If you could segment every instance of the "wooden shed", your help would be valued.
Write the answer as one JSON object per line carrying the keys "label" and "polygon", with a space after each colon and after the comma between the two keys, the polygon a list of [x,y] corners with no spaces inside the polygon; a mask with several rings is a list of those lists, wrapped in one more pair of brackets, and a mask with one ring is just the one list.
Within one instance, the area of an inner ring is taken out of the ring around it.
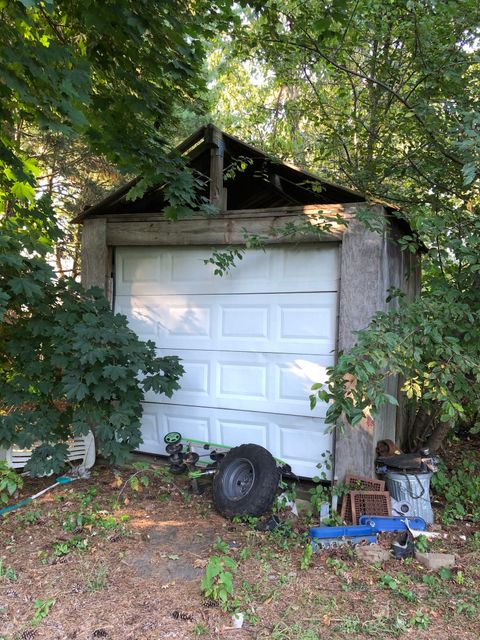
{"label": "wooden shed", "polygon": [[[398,213],[379,204],[367,203],[364,196],[276,159],[209,124],[196,132],[179,146],[196,175],[204,180],[204,194],[219,210],[219,214],[207,217],[196,215],[176,221],[165,220],[162,185],[148,190],[142,198],[131,201],[126,198],[132,182],[80,214],[74,221],[83,225],[82,281],[86,287],[102,287],[117,312],[125,314],[139,337],[155,341],[159,354],[179,354],[186,370],[181,389],[170,399],[149,394],[144,405],[142,452],[164,453],[163,435],[176,430],[189,437],[229,444],[258,443],[289,463],[297,474],[308,478],[319,474],[316,464],[325,460],[325,452],[334,453],[335,476],[341,478],[348,472],[371,475],[376,441],[386,438],[399,441],[405,417],[405,409],[389,406],[371,423],[364,422],[336,438],[324,428],[325,406],[320,404],[312,413],[308,399],[312,383],[325,380],[325,368],[334,362],[338,350],[348,351],[354,343],[354,331],[366,326],[374,312],[387,309],[387,289],[395,287],[414,297],[419,287],[419,257],[402,251],[393,240],[412,231]],[[265,249],[250,249],[225,276],[214,275],[215,266],[207,262],[214,249],[244,246],[245,234],[256,234],[265,239]],[[357,216],[364,207],[374,208],[384,232],[370,231]],[[318,223],[330,219],[332,228],[319,235]],[[388,393],[399,396],[396,380],[389,380]]]}

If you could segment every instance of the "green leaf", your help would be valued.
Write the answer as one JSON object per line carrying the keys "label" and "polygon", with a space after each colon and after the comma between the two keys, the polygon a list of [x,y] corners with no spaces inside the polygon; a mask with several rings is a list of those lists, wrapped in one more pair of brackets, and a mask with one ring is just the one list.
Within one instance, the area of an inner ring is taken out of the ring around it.
{"label": "green leaf", "polygon": [[452,580],[453,576],[452,571],[448,568],[442,567],[439,571],[438,573],[440,578],[445,581],[449,581]]}
{"label": "green leaf", "polygon": [[395,405],[395,406],[399,406],[398,399],[393,396],[387,393],[384,393],[383,396],[389,403]]}
{"label": "green leaf", "polygon": [[24,200],[28,202],[34,202],[35,198],[35,191],[33,187],[29,183],[25,182],[17,182],[12,185],[11,190],[12,194],[19,200]]}

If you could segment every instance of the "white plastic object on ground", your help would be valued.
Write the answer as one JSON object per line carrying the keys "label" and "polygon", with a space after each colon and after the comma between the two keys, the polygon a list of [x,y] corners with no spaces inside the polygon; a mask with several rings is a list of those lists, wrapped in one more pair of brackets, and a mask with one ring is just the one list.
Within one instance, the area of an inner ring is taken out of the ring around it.
{"label": "white plastic object on ground", "polygon": [[320,523],[324,523],[330,516],[330,507],[329,503],[322,503],[320,506]]}
{"label": "white plastic object on ground", "polygon": [[[83,468],[88,469],[94,465],[96,457],[94,434],[90,431],[87,435],[77,436],[67,441],[68,449],[68,453],[67,458],[68,462],[76,462],[80,461]],[[14,445],[8,449],[0,449],[0,459],[4,459],[10,468],[17,469],[24,468],[32,454],[32,449],[20,449]]]}
{"label": "white plastic object on ground", "polygon": [[298,509],[296,503],[289,498],[287,493],[283,492],[277,498],[277,504],[282,507],[286,507],[290,509],[293,515],[298,516]]}
{"label": "white plastic object on ground", "polygon": [[240,612],[239,612],[232,615],[232,622],[233,628],[237,629],[242,628],[244,620],[244,614]]}
{"label": "white plastic object on ground", "polygon": [[[408,530],[414,538],[421,537],[419,536],[424,536],[427,538],[435,538],[440,537],[443,535],[439,532],[428,531],[412,529],[409,525],[409,521],[407,517],[405,520],[405,524]],[[445,535],[442,537],[446,537]]]}

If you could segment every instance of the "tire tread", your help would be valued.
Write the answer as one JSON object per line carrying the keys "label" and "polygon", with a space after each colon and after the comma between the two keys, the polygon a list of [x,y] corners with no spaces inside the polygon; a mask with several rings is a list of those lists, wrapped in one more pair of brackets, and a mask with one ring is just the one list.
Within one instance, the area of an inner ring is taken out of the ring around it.
{"label": "tire tread", "polygon": [[[213,481],[213,499],[215,507],[220,514],[229,518],[238,515],[260,516],[270,509],[273,503],[280,478],[280,471],[273,456],[265,448],[255,444],[243,444],[229,450],[219,465]],[[222,490],[222,476],[230,461],[238,457],[248,459],[254,465],[256,477],[253,487],[245,497],[236,501],[229,499]]]}

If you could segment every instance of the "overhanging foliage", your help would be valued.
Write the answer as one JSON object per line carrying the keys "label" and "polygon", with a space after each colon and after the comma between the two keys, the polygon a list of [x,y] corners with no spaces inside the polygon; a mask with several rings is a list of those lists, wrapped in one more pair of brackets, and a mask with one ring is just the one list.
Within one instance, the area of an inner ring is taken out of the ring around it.
{"label": "overhanging foliage", "polygon": [[[245,3],[243,24],[232,44],[220,40],[212,59],[217,64],[212,71],[225,120],[239,135],[260,139],[272,152],[352,186],[370,196],[397,204],[429,252],[423,257],[423,288],[421,298],[411,305],[402,301],[392,313],[376,316],[370,326],[359,334],[357,345],[350,354],[342,354],[330,372],[332,382],[320,391],[320,399],[333,402],[327,418],[333,425],[339,418],[355,425],[370,411],[393,399],[384,393],[383,378],[399,374],[416,413],[406,443],[413,449],[426,442],[437,446],[450,427],[465,423],[478,430],[480,386],[480,333],[477,326],[480,303],[480,206],[479,177],[480,155],[479,68],[480,5],[474,0],[438,2],[431,0],[308,0],[302,3],[271,0]],[[416,238],[405,238],[404,249],[416,251]],[[230,82],[232,86],[228,93],[223,89]]]}
{"label": "overhanging foliage", "polygon": [[57,472],[63,465],[67,451],[64,441],[93,429],[101,453],[113,461],[120,462],[141,443],[140,422],[144,392],[150,390],[171,396],[184,369],[176,356],[157,358],[154,343],[142,343],[129,328],[125,316],[113,315],[101,291],[93,289],[87,292],[72,279],[58,279],[44,258],[48,245],[47,238],[22,241],[17,234],[18,223],[25,223],[25,216],[21,219],[9,219],[2,224],[0,238],[0,393],[3,407],[0,411],[0,446],[8,447],[15,444],[22,448],[36,447],[27,468],[34,474],[52,469]]}

